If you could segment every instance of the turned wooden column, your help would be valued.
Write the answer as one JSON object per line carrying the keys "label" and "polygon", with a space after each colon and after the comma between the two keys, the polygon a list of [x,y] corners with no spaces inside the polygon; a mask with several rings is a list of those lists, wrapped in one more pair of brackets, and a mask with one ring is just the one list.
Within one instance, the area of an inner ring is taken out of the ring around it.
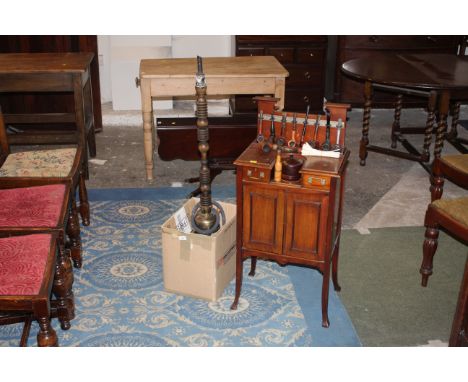
{"label": "turned wooden column", "polygon": [[435,112],[437,100],[437,93],[431,90],[428,102],[428,114],[426,122],[426,127],[424,133],[424,139],[422,156],[422,160],[427,162],[430,158],[429,148],[431,143],[435,118]]}
{"label": "turned wooden column", "polygon": [[363,120],[362,135],[360,143],[359,155],[360,159],[360,165],[364,167],[368,153],[367,152],[367,146],[369,143],[368,135],[370,123],[371,108],[372,100],[372,84],[370,81],[366,81],[364,87],[364,95],[365,103],[364,101]]}
{"label": "turned wooden column", "polygon": [[396,133],[400,128],[400,121],[403,102],[403,96],[402,94],[398,94],[395,106],[394,119],[392,126],[391,135],[391,148],[396,148],[397,146],[397,140]]}
{"label": "turned wooden column", "polygon": [[440,157],[447,126],[447,117],[449,109],[450,96],[450,92],[447,90],[442,90],[439,99],[439,118],[437,130],[436,134],[436,138],[434,152],[434,159]]}

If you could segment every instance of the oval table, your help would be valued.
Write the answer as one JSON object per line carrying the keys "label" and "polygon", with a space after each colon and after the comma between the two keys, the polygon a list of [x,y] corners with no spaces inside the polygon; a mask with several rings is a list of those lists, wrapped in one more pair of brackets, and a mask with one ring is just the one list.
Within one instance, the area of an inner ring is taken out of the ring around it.
{"label": "oval table", "polygon": [[[344,63],[341,68],[344,73],[356,79],[365,81],[364,92],[364,106],[362,134],[359,153],[361,166],[365,165],[369,150],[419,162],[430,173],[430,168],[427,163],[430,159],[429,149],[434,129],[436,110],[438,103],[438,118],[434,151],[434,157],[440,156],[447,127],[447,118],[451,98],[459,99],[468,89],[468,61],[456,55],[444,54],[376,54],[371,57],[361,58],[350,60]],[[373,88],[394,92],[398,94],[392,131],[392,149],[369,144],[369,131]],[[413,145],[404,138],[403,133],[420,133],[422,128],[400,128],[400,119],[403,94],[419,96],[428,98],[428,116],[426,125],[423,129],[424,137],[422,152],[418,151]],[[407,152],[395,150],[397,141],[401,142]],[[455,114],[459,113],[459,105]]]}

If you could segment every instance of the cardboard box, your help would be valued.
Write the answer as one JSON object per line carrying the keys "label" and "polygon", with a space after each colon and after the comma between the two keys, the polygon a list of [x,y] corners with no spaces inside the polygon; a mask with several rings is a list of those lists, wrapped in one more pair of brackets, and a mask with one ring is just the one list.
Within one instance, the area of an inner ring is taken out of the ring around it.
{"label": "cardboard box", "polygon": [[[219,298],[230,281],[234,278],[236,258],[236,205],[227,203],[220,203],[226,213],[226,223],[216,232],[210,236],[194,233],[187,234],[177,230],[174,216],[168,219],[162,226],[163,268],[164,287],[167,291],[179,293],[190,296],[214,301]],[[193,208],[200,199],[192,198],[183,205],[190,218]]]}

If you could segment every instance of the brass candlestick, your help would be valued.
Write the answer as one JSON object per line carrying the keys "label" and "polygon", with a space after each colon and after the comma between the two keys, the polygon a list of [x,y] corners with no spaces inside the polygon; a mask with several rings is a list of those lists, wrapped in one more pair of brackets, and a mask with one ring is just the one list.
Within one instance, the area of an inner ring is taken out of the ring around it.
{"label": "brass candlestick", "polygon": [[210,235],[218,230],[220,226],[220,214],[225,224],[225,216],[224,211],[219,203],[211,201],[211,187],[210,170],[208,164],[209,139],[207,101],[206,95],[207,89],[205,78],[203,71],[202,58],[197,55],[197,65],[198,69],[195,77],[196,81],[195,87],[196,93],[196,105],[198,148],[201,154],[201,163],[199,179],[200,179],[200,202],[195,205],[192,212],[192,226],[195,232],[206,235]]}

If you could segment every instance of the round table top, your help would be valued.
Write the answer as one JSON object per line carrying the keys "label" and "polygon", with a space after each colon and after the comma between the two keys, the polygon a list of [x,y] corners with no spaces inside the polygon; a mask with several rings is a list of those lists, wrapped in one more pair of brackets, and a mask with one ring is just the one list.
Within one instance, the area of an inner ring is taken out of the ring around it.
{"label": "round table top", "polygon": [[386,85],[395,86],[429,89],[459,89],[468,88],[468,60],[452,54],[400,54],[380,53],[375,55],[350,60],[342,64],[342,71],[351,76],[363,80]]}

